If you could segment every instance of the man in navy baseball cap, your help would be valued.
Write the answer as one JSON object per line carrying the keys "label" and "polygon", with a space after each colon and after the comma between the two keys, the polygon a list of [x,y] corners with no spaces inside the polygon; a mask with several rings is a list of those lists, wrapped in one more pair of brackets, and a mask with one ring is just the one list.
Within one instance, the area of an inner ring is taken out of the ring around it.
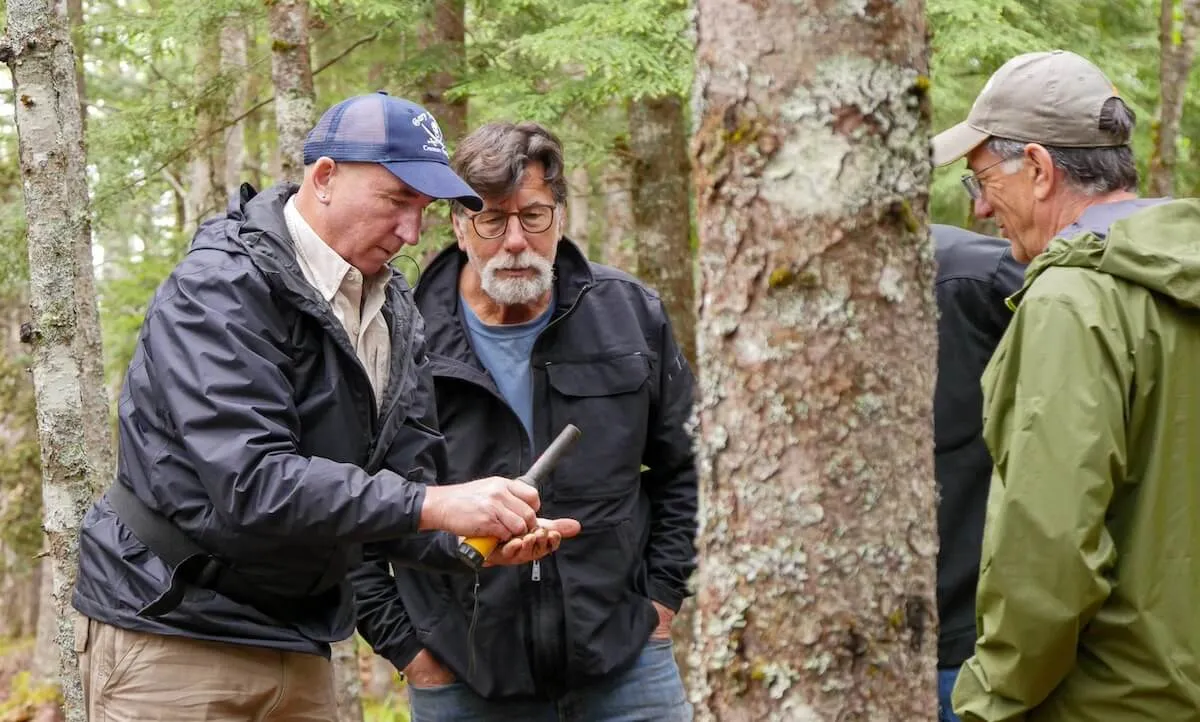
{"label": "man in navy baseball cap", "polygon": [[[328,110],[307,139],[303,180],[258,191],[244,184],[225,216],[201,223],[185,257],[165,280],[148,309],[123,388],[118,424],[121,453],[115,483],[91,509],[80,531],[80,561],[72,605],[81,613],[76,639],[89,719],[254,720],[269,722],[336,718],[329,645],[354,633],[356,609],[348,575],[366,545],[392,563],[470,575],[456,553],[460,535],[503,539],[488,564],[526,564],[553,551],[580,526],[573,520],[538,520],[538,490],[516,480],[492,477],[456,484],[447,474],[445,441],[436,428],[432,374],[425,350],[424,325],[406,280],[388,266],[393,256],[419,239],[424,209],[437,198],[481,208],[480,197],[450,169],[440,129],[431,114],[409,102],[379,93],[348,99]],[[115,676],[112,659],[138,659]]]}
{"label": "man in navy baseball cap", "polygon": [[453,199],[476,211],[482,208],[482,199],[449,168],[449,156],[440,127],[433,115],[417,104],[378,92],[348,99],[328,109],[308,136],[304,146],[304,162],[307,167],[323,156],[339,162],[367,162],[380,164],[411,188],[434,199]]}

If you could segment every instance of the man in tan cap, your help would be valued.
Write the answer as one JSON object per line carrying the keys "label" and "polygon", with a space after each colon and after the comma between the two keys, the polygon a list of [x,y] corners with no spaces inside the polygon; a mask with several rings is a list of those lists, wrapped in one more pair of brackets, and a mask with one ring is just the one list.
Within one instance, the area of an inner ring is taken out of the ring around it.
{"label": "man in tan cap", "polygon": [[979,217],[996,219],[1019,261],[1030,262],[1023,287],[1007,301],[1016,312],[984,375],[984,437],[995,463],[988,503],[977,597],[977,643],[953,690],[954,710],[966,721],[1200,720],[1200,448],[1200,378],[1192,360],[1200,347],[1200,201],[1136,198],[1136,164],[1129,144],[1136,118],[1098,67],[1074,53],[1056,51],[1020,55],[993,74],[965,120],[933,140],[934,163],[944,166],[966,157],[969,172],[962,179]]}

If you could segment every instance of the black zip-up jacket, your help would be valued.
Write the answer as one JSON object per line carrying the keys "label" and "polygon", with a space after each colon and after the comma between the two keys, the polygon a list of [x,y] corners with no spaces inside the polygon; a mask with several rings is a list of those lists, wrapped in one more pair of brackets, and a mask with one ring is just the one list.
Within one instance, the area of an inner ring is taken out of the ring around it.
{"label": "black zip-up jacket", "polygon": [[1013,259],[1008,241],[982,235],[951,226],[935,224],[931,227],[938,265],[935,292],[939,312],[938,337],[938,370],[934,401],[935,433],[935,473],[940,489],[938,516],[940,544],[937,581],[940,628],[939,637],[939,667],[957,667],[973,654],[976,635],[975,603],[986,505],[993,463],[982,436],[982,375],[1012,316],[1004,300],[1021,287],[1025,267]]}
{"label": "black zip-up jacket", "polygon": [[659,296],[624,272],[588,262],[574,244],[565,239],[557,245],[555,310],[532,350],[534,439],[529,439],[516,413],[507,405],[473,350],[460,309],[458,278],[466,256],[452,246],[435,258],[417,287],[416,301],[426,321],[440,427],[447,440],[449,470],[441,481],[461,482],[488,475],[519,476],[567,423],[577,424],[583,434],[540,489],[543,506],[539,516],[576,518],[583,525],[580,536],[565,541],[554,555],[530,565],[482,570],[476,610],[472,578],[397,570],[393,580],[377,556],[355,572],[360,634],[382,655],[402,670],[423,646],[477,693],[486,698],[549,698],[623,670],[634,662],[658,621],[651,599],[678,610],[694,565],[697,481],[690,436],[685,426],[692,409],[693,377],[677,346]]}
{"label": "black zip-up jacket", "polygon": [[361,559],[361,542],[377,542],[394,561],[467,571],[454,557],[455,538],[446,534],[416,534],[425,487],[445,458],[444,440],[436,430],[422,324],[404,279],[397,273],[387,290],[385,314],[392,338],[391,369],[381,413],[364,369],[328,303],[303,279],[282,211],[296,187],[280,185],[257,195],[245,185],[225,216],[202,224],[186,257],[160,287],[148,309],[119,401],[119,456],[116,483],[127,486],[146,506],[166,517],[198,545],[270,594],[320,600],[303,616],[283,622],[207,589],[189,586],[179,607],[157,618],[138,613],[167,591],[173,571],[135,537],[103,496],[85,515],[80,533],[79,570],[72,605],[87,617],[127,629],[328,655],[328,643],[346,638],[353,631],[354,608],[346,571]]}

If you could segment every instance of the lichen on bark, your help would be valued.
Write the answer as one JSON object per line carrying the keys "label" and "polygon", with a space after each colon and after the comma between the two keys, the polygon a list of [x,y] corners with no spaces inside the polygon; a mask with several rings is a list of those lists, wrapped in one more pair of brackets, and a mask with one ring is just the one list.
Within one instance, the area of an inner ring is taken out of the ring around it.
{"label": "lichen on bark", "polygon": [[923,5],[919,0],[804,3],[698,0],[698,62],[694,101],[698,127],[693,144],[700,241],[698,452],[701,460],[700,563],[690,694],[700,720],[932,720],[936,717],[934,587],[936,544],[931,405],[936,343],[932,256],[926,226],[929,176],[927,62]]}
{"label": "lichen on bark", "polygon": [[57,618],[58,670],[68,721],[83,720],[82,697],[74,652],[73,613],[69,601],[77,564],[76,538],[83,513],[111,473],[111,453],[107,431],[108,411],[101,369],[100,336],[95,298],[82,125],[73,49],[61,5],[50,0],[9,0],[6,6],[8,29],[4,54],[13,74],[15,94],[23,100],[15,105],[26,216],[32,317],[30,333],[42,473],[43,527],[52,564],[53,603]]}

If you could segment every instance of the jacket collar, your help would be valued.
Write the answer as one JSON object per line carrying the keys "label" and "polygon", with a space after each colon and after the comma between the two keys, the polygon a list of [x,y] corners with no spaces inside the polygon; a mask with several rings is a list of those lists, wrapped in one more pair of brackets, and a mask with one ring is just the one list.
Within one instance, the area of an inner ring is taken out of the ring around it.
{"label": "jacket collar", "polygon": [[[426,323],[426,338],[430,353],[441,358],[435,360],[435,369],[456,369],[455,373],[465,373],[476,382],[491,386],[471,345],[460,306],[459,279],[463,264],[467,262],[467,255],[453,244],[440,251],[422,275],[415,290],[415,301]],[[555,283],[555,305],[551,317],[551,323],[570,309],[593,280],[591,268],[585,256],[573,242],[565,237],[559,241],[554,265]],[[463,368],[471,368],[475,372],[466,372]]]}
{"label": "jacket collar", "polygon": [[[421,276],[416,288],[415,297],[429,328],[450,323],[461,322],[459,304],[459,279],[463,265],[467,262],[467,255],[455,244],[451,244],[438,253]],[[552,313],[552,320],[562,314],[576,302],[581,294],[593,281],[591,268],[585,256],[575,243],[564,237],[559,241],[554,265],[555,289],[555,307]]]}

